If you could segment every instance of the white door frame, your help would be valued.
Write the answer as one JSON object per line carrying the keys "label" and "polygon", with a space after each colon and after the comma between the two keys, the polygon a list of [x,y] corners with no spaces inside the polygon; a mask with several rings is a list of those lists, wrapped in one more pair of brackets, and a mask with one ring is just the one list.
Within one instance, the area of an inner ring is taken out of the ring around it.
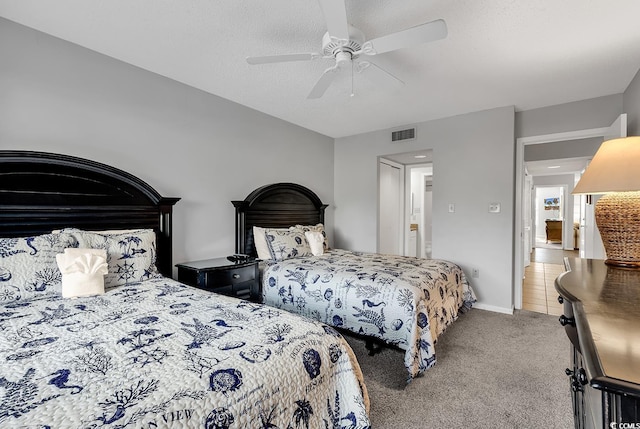
{"label": "white door frame", "polygon": [[524,168],[524,146],[527,145],[548,143],[564,141],[587,138],[604,137],[607,133],[610,127],[597,128],[580,130],[519,138],[516,139],[516,181],[514,233],[514,248],[513,299],[513,304],[516,309],[522,309],[522,281],[524,274],[524,253],[523,206]]}

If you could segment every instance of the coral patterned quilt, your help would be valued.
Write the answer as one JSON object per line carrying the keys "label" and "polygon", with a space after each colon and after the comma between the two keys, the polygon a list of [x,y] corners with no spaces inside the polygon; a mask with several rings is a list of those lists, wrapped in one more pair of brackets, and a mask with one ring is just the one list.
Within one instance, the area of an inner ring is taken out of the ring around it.
{"label": "coral patterned quilt", "polygon": [[195,289],[166,278],[156,278],[139,283],[110,289],[102,296],[68,300],[55,293],[0,303],[0,427],[5,428],[310,428],[366,428],[370,426],[368,418],[368,399],[358,364],[349,346],[334,329],[277,309]]}
{"label": "coral patterned quilt", "polygon": [[437,338],[458,316],[460,311],[470,307],[477,300],[460,267],[448,261],[423,259],[411,257],[354,252],[336,249],[318,256],[302,257],[267,262],[262,275],[264,302],[269,305],[296,313],[355,333],[377,338],[406,351],[404,361],[410,380],[434,365],[436,361],[434,345]]}

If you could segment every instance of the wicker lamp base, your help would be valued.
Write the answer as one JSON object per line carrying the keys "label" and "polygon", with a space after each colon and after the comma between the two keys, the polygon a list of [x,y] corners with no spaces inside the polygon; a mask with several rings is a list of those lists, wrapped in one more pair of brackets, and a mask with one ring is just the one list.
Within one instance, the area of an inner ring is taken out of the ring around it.
{"label": "wicker lamp base", "polygon": [[595,208],[596,221],[606,253],[607,258],[605,262],[608,265],[640,269],[640,192],[618,192],[604,195],[597,201]]}

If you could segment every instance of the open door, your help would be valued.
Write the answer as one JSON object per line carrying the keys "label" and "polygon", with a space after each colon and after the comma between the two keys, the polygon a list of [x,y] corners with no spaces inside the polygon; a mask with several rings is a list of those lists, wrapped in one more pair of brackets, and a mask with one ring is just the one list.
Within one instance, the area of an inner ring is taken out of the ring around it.
{"label": "open door", "polygon": [[[600,195],[587,196],[581,196],[580,240],[580,250],[579,254],[581,258],[596,259],[606,259],[606,255],[598,229],[595,220],[595,205]],[[608,129],[604,134],[604,141],[627,136],[627,114],[621,114]]]}
{"label": "open door", "polygon": [[528,267],[531,263],[531,252],[533,247],[532,226],[532,177],[525,173],[525,179],[523,193],[523,207],[526,207],[523,211],[523,234],[524,249],[523,253],[524,259],[524,267]]}
{"label": "open door", "polygon": [[403,196],[404,182],[404,167],[384,159],[380,159],[379,164],[379,201],[378,244],[378,253],[401,255],[403,254],[403,234],[400,233],[403,223],[403,213],[401,209],[404,200]]}

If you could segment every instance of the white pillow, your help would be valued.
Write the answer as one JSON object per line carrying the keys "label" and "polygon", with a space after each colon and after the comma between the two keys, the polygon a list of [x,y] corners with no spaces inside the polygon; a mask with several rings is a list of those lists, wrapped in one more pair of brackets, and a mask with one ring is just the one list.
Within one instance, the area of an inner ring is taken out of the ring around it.
{"label": "white pillow", "polygon": [[314,256],[318,256],[324,254],[324,237],[322,233],[318,231],[306,231],[304,234],[309,244],[311,251]]}
{"label": "white pillow", "polygon": [[253,227],[254,245],[259,259],[266,260],[270,259],[270,253],[268,245],[266,240],[265,233],[265,228],[255,226]]}

